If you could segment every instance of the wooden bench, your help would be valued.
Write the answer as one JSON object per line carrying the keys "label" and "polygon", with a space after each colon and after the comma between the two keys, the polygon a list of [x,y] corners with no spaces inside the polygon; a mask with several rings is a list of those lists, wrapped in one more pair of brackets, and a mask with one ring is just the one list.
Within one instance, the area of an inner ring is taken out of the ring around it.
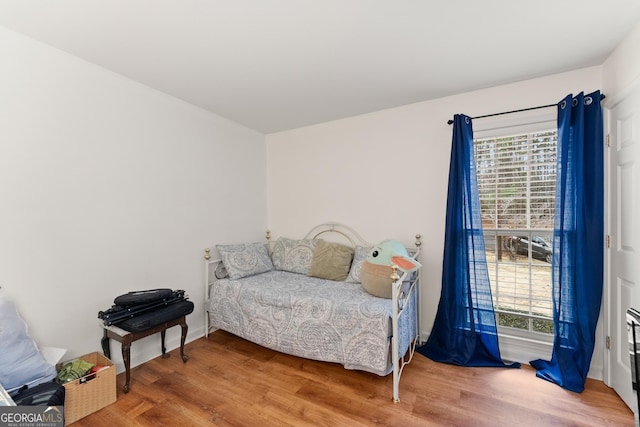
{"label": "wooden bench", "polygon": [[180,355],[184,364],[189,359],[184,353],[184,346],[187,334],[188,328],[185,315],[174,319],[163,323],[143,331],[133,332],[127,331],[114,325],[108,326],[102,325],[104,332],[101,342],[104,355],[108,358],[111,358],[110,345],[110,338],[121,343],[122,354],[124,363],[126,380],[123,389],[124,393],[128,393],[130,386],[130,349],[133,342],[143,338],[160,332],[161,336],[161,341],[162,359],[171,356],[166,353],[165,340],[166,330],[171,327],[181,325],[181,334]]}

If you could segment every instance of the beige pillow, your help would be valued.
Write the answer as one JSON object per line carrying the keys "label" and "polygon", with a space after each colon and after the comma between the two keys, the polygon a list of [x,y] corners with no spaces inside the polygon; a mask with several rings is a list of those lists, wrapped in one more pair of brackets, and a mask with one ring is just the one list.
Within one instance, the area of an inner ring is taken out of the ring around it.
{"label": "beige pillow", "polygon": [[348,276],[354,253],[354,249],[348,246],[336,243],[319,240],[315,247],[311,264],[308,275],[310,276],[337,281],[344,281]]}
{"label": "beige pillow", "polygon": [[392,286],[393,280],[391,277],[393,271],[391,266],[374,264],[364,260],[360,274],[363,288],[369,293],[380,298],[392,298]]}

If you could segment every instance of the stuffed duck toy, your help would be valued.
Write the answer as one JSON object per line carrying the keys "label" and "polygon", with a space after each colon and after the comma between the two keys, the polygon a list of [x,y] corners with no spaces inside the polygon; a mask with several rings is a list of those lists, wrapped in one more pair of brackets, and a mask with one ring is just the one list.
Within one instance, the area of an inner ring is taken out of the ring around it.
{"label": "stuffed duck toy", "polygon": [[404,272],[411,272],[420,268],[421,264],[409,256],[407,249],[399,242],[388,238],[372,248],[362,266],[360,276],[363,288],[369,293],[375,296],[383,298],[392,298],[392,265],[395,265],[400,270]]}

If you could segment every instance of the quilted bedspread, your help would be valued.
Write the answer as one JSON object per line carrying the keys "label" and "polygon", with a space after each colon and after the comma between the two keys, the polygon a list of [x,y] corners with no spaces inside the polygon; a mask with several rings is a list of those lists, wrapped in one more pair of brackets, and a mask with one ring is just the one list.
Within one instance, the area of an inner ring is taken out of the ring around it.
{"label": "quilted bedspread", "polygon": [[[346,368],[368,371],[382,376],[392,372],[390,347],[392,300],[375,297],[367,293],[359,283],[336,282],[283,271],[272,271],[236,280],[222,279],[211,285],[209,308],[211,327],[218,328],[277,351],[315,360],[340,363]],[[415,314],[415,292],[399,322],[400,332],[400,355],[405,354],[412,338],[416,335]]]}

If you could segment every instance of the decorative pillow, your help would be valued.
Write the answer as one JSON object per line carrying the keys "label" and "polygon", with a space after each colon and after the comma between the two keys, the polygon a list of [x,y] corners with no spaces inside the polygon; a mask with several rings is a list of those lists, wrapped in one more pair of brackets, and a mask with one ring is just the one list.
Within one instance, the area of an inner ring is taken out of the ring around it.
{"label": "decorative pillow", "polygon": [[346,282],[355,283],[361,283],[361,279],[360,275],[363,263],[366,259],[368,255],[372,248],[357,245],[359,246],[356,246],[353,260]]}
{"label": "decorative pillow", "polygon": [[392,270],[391,266],[374,264],[365,260],[362,265],[360,275],[363,288],[370,294],[382,298],[392,299]]}
{"label": "decorative pillow", "polygon": [[251,243],[249,244],[221,245],[216,246],[221,255],[223,264],[230,279],[237,279],[274,270],[273,264],[268,254],[265,243]]}
{"label": "decorative pillow", "polygon": [[0,297],[0,384],[11,394],[15,394],[24,385],[32,386],[49,381],[56,377],[56,367],[47,362],[28,333],[27,325],[17,312],[15,305],[4,297]]}
{"label": "decorative pillow", "polygon": [[296,240],[280,237],[273,246],[272,258],[273,264],[276,270],[282,270],[307,275],[309,271],[315,247],[319,239],[306,239]]}
{"label": "decorative pillow", "polygon": [[354,249],[348,246],[336,243],[328,242],[320,240],[316,245],[308,275],[310,276],[337,281],[343,281],[347,278],[353,257],[354,253]]}

